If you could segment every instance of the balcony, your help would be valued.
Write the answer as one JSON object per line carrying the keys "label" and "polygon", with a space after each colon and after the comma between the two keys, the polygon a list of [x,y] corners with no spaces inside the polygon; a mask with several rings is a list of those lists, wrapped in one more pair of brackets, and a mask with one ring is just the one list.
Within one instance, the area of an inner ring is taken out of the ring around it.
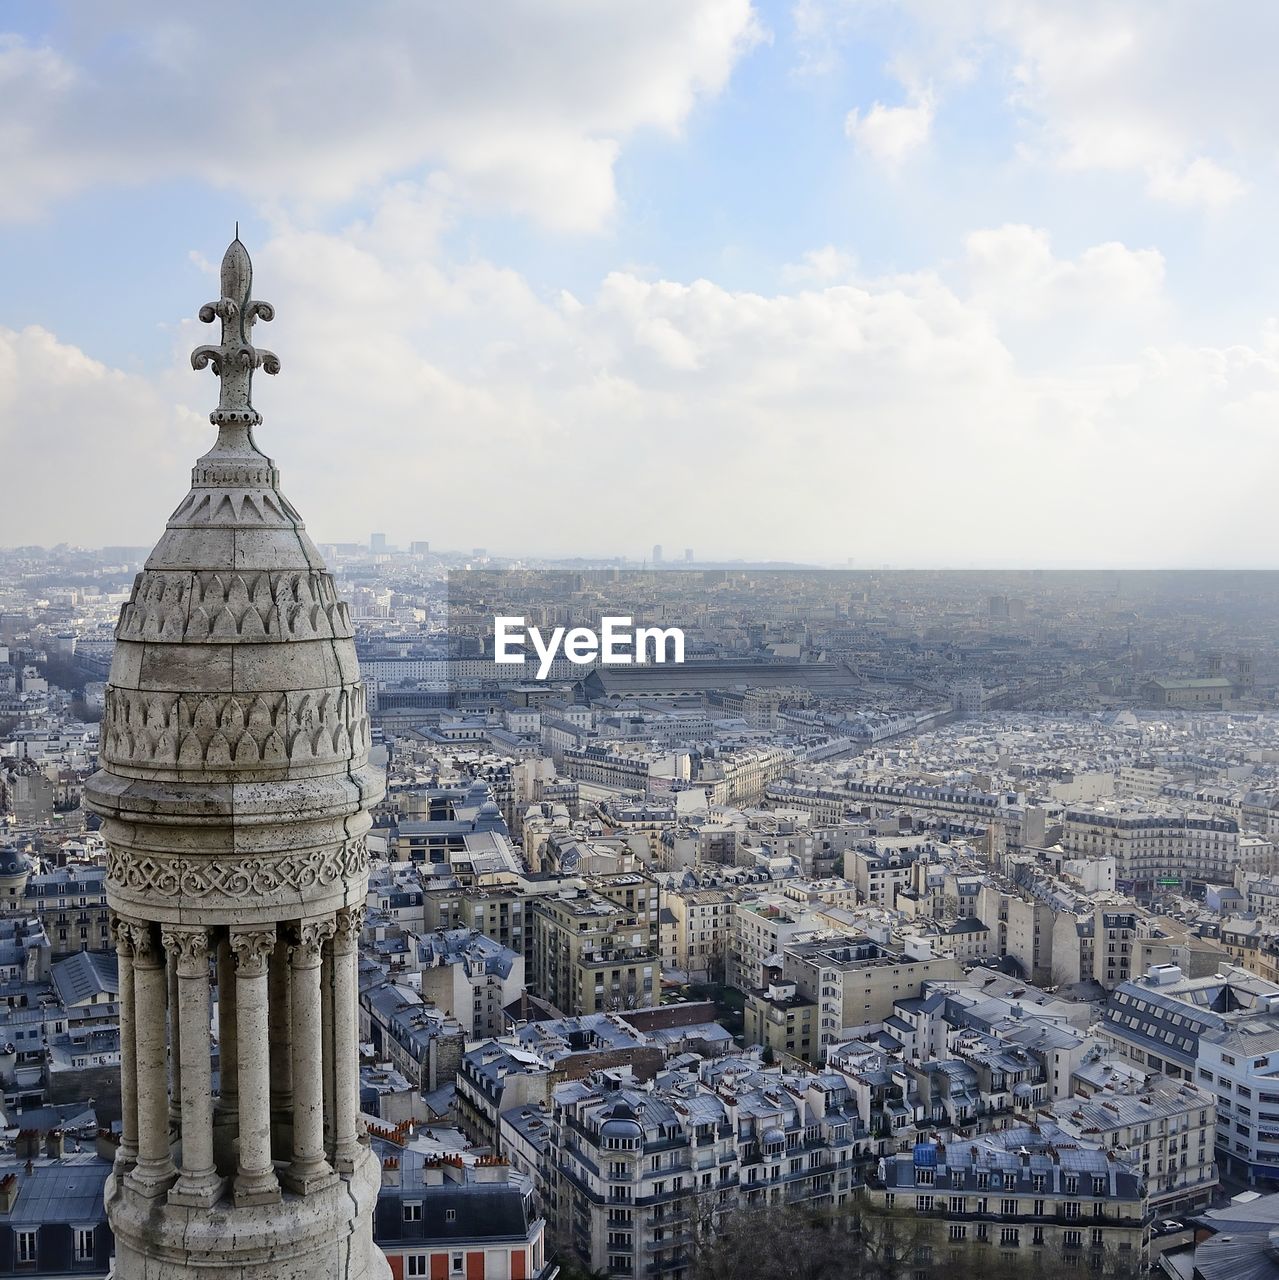
{"label": "balcony", "polygon": [[659,1240],[649,1238],[644,1241],[642,1246],[644,1253],[661,1253],[668,1250],[690,1246],[694,1243],[696,1236],[695,1232],[691,1227],[677,1232],[667,1231],[663,1238]]}

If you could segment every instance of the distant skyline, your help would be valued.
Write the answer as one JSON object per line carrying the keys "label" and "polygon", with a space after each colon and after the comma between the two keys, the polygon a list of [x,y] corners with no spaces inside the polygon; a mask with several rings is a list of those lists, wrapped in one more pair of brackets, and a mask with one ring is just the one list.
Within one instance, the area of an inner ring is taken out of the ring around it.
{"label": "distant skyline", "polygon": [[1277,567],[1270,494],[1279,466],[1279,265],[1271,249],[1279,182],[1272,128],[1279,92],[1270,65],[1279,9],[1257,2],[1220,7],[1135,0],[760,0],[494,0],[482,5],[370,0],[364,6],[225,3],[217,18],[144,0],[99,7],[18,0],[0,12],[0,544],[150,545],[185,490],[190,463],[213,439],[214,378],[190,371],[187,353],[209,333],[194,314],[216,292],[216,265],[238,219],[256,267],[255,293],[279,311],[259,339],[282,357],[280,377],[258,379],[259,437],[317,542],[418,540],[506,556],[679,556],[857,566]]}

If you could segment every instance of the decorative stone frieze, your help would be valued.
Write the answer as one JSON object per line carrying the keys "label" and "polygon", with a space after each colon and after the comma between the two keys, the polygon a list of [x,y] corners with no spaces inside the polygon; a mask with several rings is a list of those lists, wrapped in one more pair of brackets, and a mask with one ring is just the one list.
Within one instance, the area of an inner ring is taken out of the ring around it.
{"label": "decorative stone frieze", "polygon": [[213,896],[241,899],[271,895],[283,890],[302,892],[340,882],[360,880],[368,874],[367,843],[361,838],[333,848],[317,849],[272,859],[259,857],[220,860],[148,854],[141,856],[123,848],[109,848],[107,856],[108,884],[136,892],[147,892],[163,898],[179,897],[196,899]]}
{"label": "decorative stone frieze", "polygon": [[130,600],[121,607],[117,636],[122,640],[163,640],[179,643],[348,639],[354,635],[348,607],[338,599],[331,576],[323,573],[269,572],[234,574],[146,570],[137,576]]}
{"label": "decorative stone frieze", "polygon": [[185,770],[272,767],[348,760],[355,754],[367,754],[370,738],[365,690],[359,684],[331,689],[290,692],[186,694],[107,688],[101,731],[102,756],[109,764],[150,768],[162,766]]}

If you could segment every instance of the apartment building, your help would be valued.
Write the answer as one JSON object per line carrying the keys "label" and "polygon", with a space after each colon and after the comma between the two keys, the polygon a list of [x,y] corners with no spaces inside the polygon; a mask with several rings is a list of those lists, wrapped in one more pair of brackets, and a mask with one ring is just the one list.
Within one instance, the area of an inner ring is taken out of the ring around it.
{"label": "apartment building", "polygon": [[660,997],[659,889],[655,882],[635,872],[592,878],[591,885],[537,898],[531,905],[533,940],[529,984],[533,992],[565,1015],[656,1006]]}
{"label": "apartment building", "polygon": [[548,1215],[587,1268],[637,1280],[681,1280],[691,1274],[694,1241],[723,1214],[751,1205],[782,1204],[836,1207],[847,1202],[858,1182],[853,1160],[859,1122],[847,1082],[839,1073],[798,1074],[763,1069],[752,1059],[727,1059],[703,1065],[701,1073],[650,1092],[638,1090],[607,1073],[559,1086],[552,1092],[550,1166],[546,1171]]}
{"label": "apartment building", "polygon": [[664,898],[664,905],[671,915],[674,966],[692,980],[720,982],[725,980],[732,941],[735,900],[734,894],[728,890],[712,888],[694,888],[668,891]]}
{"label": "apartment building", "polygon": [[107,868],[103,865],[84,862],[39,872],[30,856],[15,849],[0,849],[0,914],[37,918],[44,925],[54,957],[85,951],[111,951],[106,887]]}
{"label": "apartment building", "polygon": [[769,982],[764,988],[746,993],[744,1009],[744,1040],[747,1045],[762,1045],[769,1054],[781,1059],[789,1058],[814,1063],[821,1058],[822,1044],[816,1029],[818,1010],[816,1002],[801,995],[794,982],[783,980],[779,969],[770,969]]}
{"label": "apartment building", "polygon": [[882,1160],[867,1190],[872,1201],[887,1208],[901,1210],[934,1225],[933,1262],[962,1261],[974,1247],[1026,1259],[1028,1268],[1036,1255],[1062,1258],[1098,1271],[1116,1258],[1125,1275],[1140,1275],[1148,1263],[1152,1214],[1140,1173],[1113,1157],[1098,1144],[1079,1142],[1049,1121],[979,1134],[956,1143],[924,1142]]}
{"label": "apartment building", "polygon": [[506,1161],[489,1156],[465,1161],[461,1156],[425,1157],[420,1152],[383,1145],[383,1181],[374,1211],[374,1236],[389,1265],[392,1280],[452,1280],[551,1280],[558,1268],[548,1257],[545,1222],[535,1207],[531,1179],[512,1170]]}
{"label": "apartment building", "polygon": [[517,1000],[525,985],[525,967],[523,954],[470,929],[455,929],[412,938],[413,960],[409,967],[415,971],[423,998],[456,1017],[470,1038],[499,1036],[506,1028],[505,1007]]}
{"label": "apartment building", "polygon": [[892,1016],[896,999],[918,995],[925,980],[960,979],[964,972],[959,962],[948,957],[892,950],[863,936],[847,936],[789,944],[783,949],[783,977],[795,984],[798,994],[818,1005],[817,1026],[819,1046],[845,1039],[852,1029],[884,1021]]}
{"label": "apartment building", "polygon": [[[1230,1021],[1230,1025],[1200,1038],[1195,1082],[1201,1089],[1215,1091],[1217,1107],[1217,1155],[1222,1167],[1235,1177],[1270,1185],[1279,1179],[1279,1013],[1268,1012]],[[1270,999],[1271,1008],[1279,1011],[1279,993]]]}
{"label": "apartment building", "polygon": [[920,849],[907,849],[896,846],[884,848],[859,847],[845,851],[843,863],[843,876],[854,883],[862,901],[889,909],[894,907],[898,890],[910,888],[914,874],[914,866],[920,855]]}
{"label": "apartment building", "polygon": [[1073,1137],[1097,1143],[1139,1169],[1145,1181],[1149,1203],[1157,1214],[1191,1213],[1207,1207],[1219,1182],[1215,1152],[1216,1096],[1185,1081],[1176,1082],[1160,1075],[1127,1069],[1102,1059],[1080,1068],[1074,1077],[1078,1093],[1055,1103],[1051,1112],[1056,1123]]}
{"label": "apartment building", "polygon": [[728,984],[741,992],[764,987],[768,967],[790,941],[802,935],[814,933],[820,926],[816,913],[779,893],[762,895],[753,900],[736,902],[732,909],[732,931],[728,961]]}
{"label": "apartment building", "polygon": [[[1130,893],[1147,896],[1161,887],[1177,887],[1189,881],[1231,883],[1240,855],[1240,829],[1238,820],[1232,817],[1158,809],[1137,804],[1104,801],[1089,805],[1068,805],[1063,816],[1062,846],[1067,852],[1114,858],[1119,887]],[[1245,851],[1260,867],[1267,865],[1270,854],[1262,845],[1251,841]]]}

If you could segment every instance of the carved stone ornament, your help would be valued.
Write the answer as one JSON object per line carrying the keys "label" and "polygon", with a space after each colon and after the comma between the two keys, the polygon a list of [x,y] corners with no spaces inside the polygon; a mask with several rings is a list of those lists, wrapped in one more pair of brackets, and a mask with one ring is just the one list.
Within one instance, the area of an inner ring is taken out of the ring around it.
{"label": "carved stone ornament", "polygon": [[[348,607],[338,597],[330,574],[320,572],[300,573],[296,571],[245,573],[147,571],[137,575],[130,600],[122,606],[116,636],[123,640],[198,643],[322,640],[354,636]],[[247,495],[240,506],[246,513],[253,503]]]}
{"label": "carved stone ornament", "polygon": [[333,919],[304,921],[295,928],[291,940],[291,961],[295,967],[303,968],[316,966],[320,962],[323,945],[335,936],[336,927]]}
{"label": "carved stone ornament", "polygon": [[132,931],[133,927],[133,922],[113,912],[110,917],[109,926],[110,934],[114,948],[119,956],[132,959],[133,953]]}
{"label": "carved stone ornament", "polygon": [[152,925],[146,922],[133,921],[123,923],[122,927],[127,928],[135,966],[140,967],[159,967],[163,962],[163,956],[158,939]]}
{"label": "carved stone ornament", "polygon": [[335,940],[348,948],[354,947],[358,942],[364,924],[366,909],[362,904],[341,908],[337,913]]}
{"label": "carved stone ornament", "polygon": [[249,693],[183,694],[107,688],[101,732],[103,757],[109,763],[135,767],[188,769],[277,768],[320,762],[340,763],[366,754],[370,744],[366,694],[362,683],[319,691]]}
{"label": "carved stone ornament", "polygon": [[365,875],[368,865],[366,842],[361,838],[340,846],[271,858],[265,856],[208,860],[192,856],[138,855],[122,848],[110,847],[107,854],[108,883],[135,894],[198,899],[213,896],[238,899],[269,895],[281,890],[296,891],[325,888],[337,882]]}
{"label": "carved stone ornament", "polygon": [[166,952],[175,963],[180,976],[198,977],[207,975],[209,955],[209,933],[206,928],[169,926],[162,930],[161,938]]}
{"label": "carved stone ornament", "polygon": [[251,340],[253,326],[258,319],[269,323],[276,315],[271,304],[251,299],[252,267],[249,255],[237,237],[224,255],[220,272],[221,298],[200,308],[199,317],[204,324],[221,320],[221,344],[196,347],[191,356],[192,367],[197,370],[210,366],[221,381],[219,407],[209,416],[213,425],[256,424],[261,423],[261,416],[251,405],[252,374],[258,367],[273,375],[279,372],[280,362],[273,352],[253,347]]}
{"label": "carved stone ornament", "polygon": [[243,930],[231,929],[229,944],[234,955],[237,976],[253,978],[263,976],[267,971],[267,966],[277,940],[275,930]]}

